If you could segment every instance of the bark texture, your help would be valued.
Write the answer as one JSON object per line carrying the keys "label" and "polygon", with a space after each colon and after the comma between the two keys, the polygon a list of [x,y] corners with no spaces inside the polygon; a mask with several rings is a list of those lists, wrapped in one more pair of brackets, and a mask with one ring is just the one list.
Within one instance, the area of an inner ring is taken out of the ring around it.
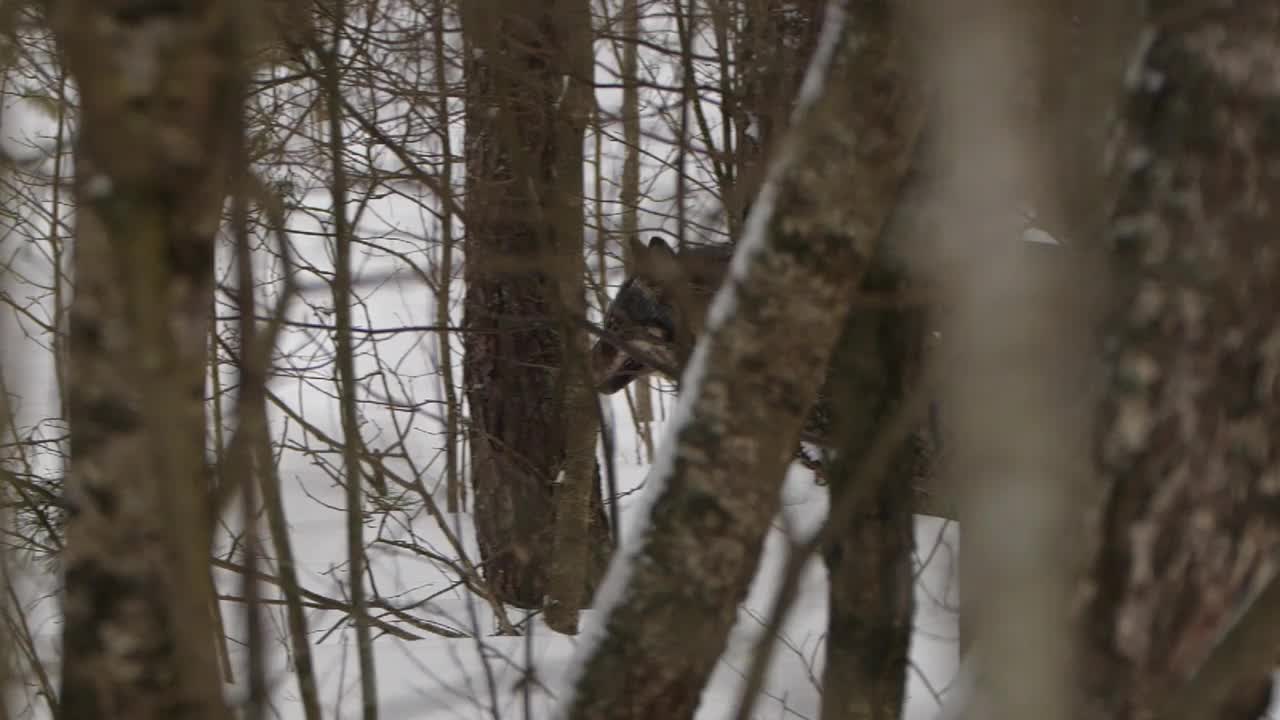
{"label": "bark texture", "polygon": [[693,361],[704,371],[700,384],[686,389],[681,405],[689,415],[677,428],[670,461],[655,464],[657,495],[635,557],[619,564],[607,582],[625,584],[617,604],[608,610],[603,636],[584,659],[567,715],[573,719],[691,718],[756,568],[765,533],[778,508],[780,483],[821,380],[862,268],[892,204],[920,122],[915,94],[906,86],[887,1],[833,3],[834,61],[814,105],[805,109],[770,172],[759,221],[770,217],[761,251],[751,254],[726,283],[737,304],[721,322],[713,319]]}
{"label": "bark texture", "polygon": [[733,185],[726,198],[726,205],[733,222],[744,218],[762,182],[771,145],[782,137],[789,124],[791,107],[814,49],[827,3],[822,0],[738,0],[737,8],[742,15],[736,53],[738,59],[736,92],[727,99],[727,108],[734,120],[736,160]]}
{"label": "bark texture", "polygon": [[[892,720],[902,714],[914,604],[913,550],[914,546],[913,487],[921,455],[914,437],[898,448],[886,472],[877,477],[855,477],[852,470],[871,452],[885,425],[905,400],[920,367],[924,320],[919,310],[855,308],[849,316],[828,377],[838,455],[828,472],[832,508],[842,504],[851,494],[854,517],[845,526],[849,529],[823,548],[829,579],[829,612],[823,673],[822,720],[873,719]],[[904,268],[883,246],[861,284],[863,291],[891,293],[905,288]]]}
{"label": "bark texture", "polygon": [[[806,419],[805,431],[827,438],[842,459],[824,469],[835,507],[846,494],[858,493],[854,511],[857,517],[847,532],[823,549],[829,578],[828,617],[822,689],[822,719],[900,717],[914,600],[912,591],[913,503],[912,487],[920,464],[914,443],[900,451],[889,472],[874,478],[852,478],[853,469],[872,447],[883,423],[893,414],[917,368],[922,328],[919,313],[890,309],[855,308],[849,316],[819,395],[823,398]],[[742,95],[737,99],[739,137],[737,153],[742,172],[736,190],[751,198],[758,189],[768,146],[786,133],[791,105],[818,36],[825,3],[812,0],[748,0],[740,54],[743,59]],[[905,268],[882,246],[860,289],[867,292],[892,293],[905,289]]]}
{"label": "bark texture", "polygon": [[52,5],[52,17],[64,58],[80,89],[82,124],[76,152],[76,294],[70,312],[71,381],[69,408],[72,454],[66,489],[67,504],[61,718],[130,719],[225,718],[210,613],[208,478],[205,471],[203,386],[213,277],[213,245],[240,120],[241,83],[240,48],[246,31],[236,2],[142,3],[63,0]]}
{"label": "bark texture", "polygon": [[[897,309],[855,308],[849,316],[820,394],[823,399],[806,420],[805,430],[827,437],[841,459],[825,470],[833,508],[849,493],[858,493],[850,530],[823,549],[829,580],[828,616],[822,689],[822,719],[900,717],[913,609],[913,484],[922,466],[915,442],[901,449],[889,472],[874,478],[852,478],[853,469],[872,447],[883,423],[893,414],[917,369],[923,328],[919,314]],[[739,129],[738,158],[743,170],[737,190],[755,194],[768,148],[773,140],[785,135],[791,104],[818,35],[824,4],[813,0],[749,0],[740,52],[743,62],[743,92],[737,103]],[[860,289],[867,292],[892,293],[905,289],[905,269],[884,243]]]}
{"label": "bark texture", "polygon": [[[1157,2],[1130,75],[1130,94],[1112,159],[1124,186],[1109,227],[1117,284],[1104,346],[1111,374],[1096,441],[1096,461],[1106,480],[1105,499],[1093,520],[1098,542],[1084,596],[1086,699],[1085,718],[1142,718],[1152,716],[1166,696],[1193,675],[1263,582],[1276,572],[1280,535],[1280,390],[1280,256],[1274,244],[1280,228],[1280,132],[1280,2],[1258,0],[1226,6]],[[1270,684],[1270,662],[1232,680],[1231,701],[1205,717],[1253,720],[1264,710]]]}
{"label": "bark texture", "polygon": [[[563,50],[571,44],[557,18],[586,20],[569,0],[533,4],[508,0],[478,0],[461,6],[465,38],[470,47],[466,68],[468,87],[467,128],[465,353],[464,387],[470,410],[469,432],[476,530],[487,579],[498,598],[522,608],[540,607],[546,594],[553,548],[554,483],[566,460],[564,348],[556,267],[558,203],[576,193],[581,217],[581,178],[557,171],[564,157],[581,157],[581,133],[561,133],[562,124],[582,121],[567,115],[573,103],[561,104],[566,92],[583,79]],[[610,544],[598,483],[594,489],[588,534],[593,552],[586,578],[591,589],[607,563]]]}
{"label": "bark texture", "polygon": [[583,140],[594,102],[591,8],[586,0],[572,3],[565,1],[554,18],[556,36],[562,41],[560,50],[562,86],[555,131],[558,136],[557,192],[551,196],[559,330],[563,345],[559,383],[564,400],[562,420],[566,431],[564,458],[555,493],[556,509],[550,575],[545,616],[549,627],[564,633],[577,633],[578,611],[590,602],[592,590],[603,571],[605,556],[595,544],[601,539],[600,506],[600,478],[595,449],[599,430],[597,399],[589,368],[590,338],[578,318],[586,318],[584,232]]}

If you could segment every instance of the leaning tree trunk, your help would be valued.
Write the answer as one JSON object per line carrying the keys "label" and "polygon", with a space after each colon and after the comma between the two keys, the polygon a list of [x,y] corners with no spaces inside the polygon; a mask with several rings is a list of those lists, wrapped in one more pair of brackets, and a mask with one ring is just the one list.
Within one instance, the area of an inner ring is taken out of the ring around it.
{"label": "leaning tree trunk", "polygon": [[[582,10],[573,2],[532,3],[503,0],[477,0],[461,5],[465,37],[470,47],[466,67],[468,87],[466,165],[466,266],[464,387],[470,410],[469,430],[476,530],[487,579],[498,598],[520,607],[539,607],[547,593],[553,543],[555,479],[566,463],[566,424],[563,325],[564,307],[557,282],[558,232],[566,211],[563,204],[572,198],[581,219],[581,178],[566,178],[564,158],[575,157],[580,168],[582,129],[566,134],[561,125],[574,122],[572,104],[561,105],[568,86],[590,80],[574,76],[566,84],[566,53],[572,39],[561,37],[558,16]],[[592,495],[588,536],[595,551],[586,578],[589,593],[607,561],[609,540],[598,483]]]}
{"label": "leaning tree trunk", "polygon": [[[1143,39],[1115,151],[1115,169],[1125,182],[1109,226],[1117,282],[1104,344],[1110,375],[1094,454],[1107,488],[1095,521],[1097,548],[1085,589],[1084,642],[1086,708],[1075,718],[1140,718],[1155,710],[1167,717],[1187,717],[1185,703],[1170,708],[1165,700],[1198,670],[1257,590],[1277,569],[1276,554],[1280,547],[1280,385],[1280,257],[1275,246],[1280,226],[1280,128],[1273,114],[1280,100],[1280,1],[1257,0],[1213,7],[1191,2],[1161,3],[1161,28]],[[1232,679],[1227,702],[1200,709],[1195,717],[1249,720],[1260,717],[1270,693],[1270,661]]]}
{"label": "leaning tree trunk", "polygon": [[617,586],[616,605],[607,609],[603,636],[585,651],[567,715],[575,720],[691,719],[755,572],[766,532],[779,506],[781,482],[864,265],[893,203],[921,118],[914,94],[906,84],[887,6],[879,0],[840,3],[801,92],[797,112],[802,118],[780,148],[748,223],[743,252],[712,311],[688,375],[699,379],[684,390],[674,442],[655,465],[649,526],[633,555],[617,562],[606,584]]}
{"label": "leaning tree trunk", "polygon": [[[913,608],[913,482],[919,463],[914,441],[904,446],[885,472],[874,478],[853,478],[850,474],[871,449],[882,427],[903,399],[918,363],[922,329],[917,311],[855,307],[848,318],[823,390],[831,409],[831,438],[838,447],[840,460],[827,469],[832,508],[844,502],[847,494],[858,493],[851,506],[859,521],[843,525],[847,529],[824,548],[823,557],[828,570],[828,619],[823,670],[822,717],[826,720],[868,717],[899,717],[903,700]],[[790,106],[819,32],[825,3],[812,0],[747,0],[745,24],[738,52],[744,58],[740,97],[735,98],[739,132],[736,158],[741,172],[735,190],[749,198],[756,192],[769,146],[786,132]],[[886,294],[900,291],[906,283],[902,266],[882,244],[861,289]]]}
{"label": "leaning tree trunk", "polygon": [[61,718],[132,719],[225,718],[210,612],[208,479],[204,459],[204,376],[214,265],[214,243],[240,121],[241,84],[240,48],[248,31],[234,2],[153,4],[64,0],[53,5],[52,18],[64,58],[79,87],[83,120],[76,150],[76,293],[70,311],[71,384],[70,389],[71,460],[66,489],[67,508]]}

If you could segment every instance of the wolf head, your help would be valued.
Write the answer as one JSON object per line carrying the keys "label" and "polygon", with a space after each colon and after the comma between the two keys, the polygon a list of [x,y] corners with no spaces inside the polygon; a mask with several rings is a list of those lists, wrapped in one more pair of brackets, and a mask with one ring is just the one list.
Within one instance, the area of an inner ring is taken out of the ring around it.
{"label": "wolf head", "polygon": [[[609,336],[598,340],[592,349],[592,369],[597,391],[607,394],[616,393],[632,381],[653,371],[657,363],[671,368],[679,364],[675,350],[677,313],[669,291],[672,281],[678,282],[679,270],[675,253],[661,238],[653,237],[647,246],[636,239],[631,241],[632,272],[627,278],[605,311],[603,325]],[[610,338],[620,340],[627,350],[612,342]]]}
{"label": "wolf head", "polygon": [[631,240],[631,272],[605,312],[603,325],[607,335],[596,343],[592,351],[592,369],[597,391],[607,394],[616,393],[632,381],[657,370],[669,375],[680,371],[691,353],[708,301],[722,278],[732,253],[729,247],[688,248],[678,254],[659,237],[653,237],[647,245],[635,239]]}

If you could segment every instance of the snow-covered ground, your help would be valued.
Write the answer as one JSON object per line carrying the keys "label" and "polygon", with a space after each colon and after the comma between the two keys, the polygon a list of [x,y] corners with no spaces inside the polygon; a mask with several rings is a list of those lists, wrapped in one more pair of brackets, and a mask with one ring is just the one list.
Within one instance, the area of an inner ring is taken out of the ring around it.
{"label": "snow-covered ground", "polygon": [[[384,636],[376,641],[380,703],[386,717],[418,720],[495,717],[523,717],[527,701],[534,717],[545,718],[562,688],[561,679],[575,651],[576,639],[554,633],[535,620],[530,637],[494,637],[490,610],[459,591],[434,600],[433,615],[453,626],[470,631],[477,622],[482,630],[479,640],[432,637],[410,642]],[[918,557],[923,565],[917,592],[918,609],[907,719],[932,718],[939,706],[935,694],[943,691],[955,673],[955,615],[946,603],[954,603],[954,528],[934,518],[920,517],[917,522]],[[825,516],[826,495],[807,472],[797,468],[789,475],[784,496],[785,509],[768,540],[761,570],[742,609],[727,650],[704,696],[700,719],[730,717],[737,704],[742,676],[771,603],[787,550],[786,532],[807,533]],[[798,602],[782,634],[758,717],[817,717],[826,607],[825,572],[816,559],[805,573]],[[300,564],[308,574],[307,584],[321,583],[323,574],[345,555],[344,543],[332,512],[305,495],[300,477],[294,479],[289,498]],[[343,631],[315,645],[324,705],[344,707],[344,716],[356,717],[359,696],[352,633]],[[451,583],[453,578],[416,558],[387,553],[373,556],[379,586],[384,596],[407,590],[405,604]],[[281,643],[274,654],[278,683],[275,698],[282,718],[302,717]],[[624,437],[619,444],[620,487],[624,492],[643,484],[646,468],[633,462],[635,437]],[[636,493],[622,500],[624,542],[635,537],[638,518],[626,509],[640,501]],[[442,534],[425,518],[413,524],[421,543],[444,547]],[[333,488],[319,498],[340,506],[342,490]],[[322,629],[328,612],[312,612],[312,629]],[[616,417],[624,417],[625,403],[615,404]],[[228,603],[224,611],[233,615],[242,608]],[[588,612],[583,622],[597,622]]]}
{"label": "snow-covered ground", "polygon": [[[561,679],[575,651],[576,640],[550,631],[535,619],[530,637],[496,637],[489,609],[466,594],[456,590],[432,601],[432,617],[469,633],[479,625],[479,639],[426,638],[409,642],[384,635],[375,642],[380,703],[386,717],[413,720],[495,717],[524,717],[526,701],[535,717],[546,717],[561,689]],[[918,609],[907,719],[931,718],[938,708],[936,694],[943,691],[955,673],[955,615],[948,605],[954,603],[955,529],[934,518],[920,517],[917,522],[917,546],[922,569],[917,592]],[[760,573],[741,611],[727,650],[705,694],[699,719],[728,718],[736,706],[742,676],[771,603],[787,550],[786,533],[810,532],[825,515],[826,493],[799,467],[789,475],[784,494],[784,510],[768,540]],[[826,599],[824,570],[816,559],[805,573],[799,599],[781,638],[758,717],[817,717]],[[333,583],[324,575],[346,555],[336,515],[324,505],[342,506],[342,490],[335,487],[308,487],[305,472],[288,480],[288,499],[299,563],[309,587]],[[337,632],[314,645],[324,705],[344,707],[344,716],[356,717],[359,695],[352,632]],[[372,559],[380,592],[385,596],[403,595],[404,606],[451,584],[454,577],[412,556],[375,552]],[[302,717],[282,642],[273,645],[275,701],[282,718]],[[635,464],[635,436],[620,437],[618,459],[621,491],[633,490],[644,482],[646,467]],[[413,522],[413,531],[423,545],[445,547],[444,535],[424,516]],[[641,501],[637,493],[622,500],[623,541],[634,539],[639,518],[626,510]],[[312,611],[311,626],[318,633],[335,620],[333,612]],[[225,603],[224,610],[231,618],[243,610],[239,604]],[[624,417],[626,401],[615,401],[615,417]],[[471,538],[467,516],[459,519],[466,537]],[[233,578],[227,578],[230,592],[236,592]],[[597,622],[588,612],[583,623]]]}
{"label": "snow-covered ground", "polygon": [[[415,617],[456,629],[469,637],[453,640],[402,626],[422,639],[407,640],[384,634],[375,639],[378,690],[384,717],[399,720],[549,717],[578,640],[553,633],[534,618],[531,633],[523,637],[494,636],[494,620],[488,607],[456,587],[454,571],[386,543],[371,544],[371,570],[376,593]],[[344,598],[343,490],[322,466],[323,457],[304,449],[315,438],[273,410],[274,437],[290,444],[280,455],[281,480],[303,587],[333,598]],[[931,718],[955,673],[955,528],[931,517],[916,521],[920,578],[907,719]],[[772,601],[788,547],[787,533],[803,536],[822,522],[827,494],[806,471],[796,466],[786,481],[783,510],[767,542],[760,572],[704,698],[700,719],[727,717],[736,708],[741,681]],[[798,600],[782,634],[757,717],[764,718],[817,717],[826,606],[825,573],[816,559],[805,573]],[[431,294],[417,276],[381,253],[368,252],[359,263],[361,303],[355,323],[369,328],[393,328],[434,322]],[[366,337],[378,350],[358,359],[357,375],[379,370],[397,376],[389,384],[367,381],[364,391],[399,396],[405,405],[439,398],[436,340],[430,332],[404,332]],[[363,439],[375,452],[404,436],[407,459],[387,461],[398,472],[421,478],[443,506],[440,424],[434,414],[370,405],[364,408]],[[325,433],[340,437],[336,403],[330,398],[328,370],[308,372],[295,368],[324,362],[331,345],[329,333],[302,328],[288,332],[281,341],[287,369],[271,386],[281,399]],[[337,611],[311,608],[308,615],[323,705],[330,717],[357,717],[359,691],[352,631]],[[636,538],[648,465],[641,463],[625,395],[612,396],[624,544]],[[29,567],[24,580],[29,622],[49,672],[56,672],[60,627],[55,597],[56,577]],[[23,373],[20,412],[24,422],[52,415],[56,406],[51,366],[33,342],[17,351]],[[274,709],[280,718],[302,718],[280,610],[274,607],[267,622]],[[390,513],[393,521],[366,528],[366,539],[410,540],[450,558],[455,556],[438,524],[418,506]],[[394,246],[409,228],[420,237],[422,222],[411,200],[392,198],[377,203],[361,225],[363,236]],[[308,302],[295,303],[289,317],[300,322],[327,322],[328,293],[317,277],[301,277]],[[236,663],[244,662],[243,603],[229,598],[222,605]],[[319,241],[300,235],[295,249],[323,272],[328,260]],[[468,514],[447,518],[472,558],[476,552]],[[233,599],[243,594],[238,574],[219,572],[220,592]],[[47,708],[38,698],[23,698],[33,717],[48,717]],[[675,405],[669,386],[661,385],[662,416]],[[229,529],[240,525],[234,507],[225,518]],[[459,316],[460,286],[455,288],[453,314]],[[653,426],[653,437],[663,438],[663,420]],[[238,697],[244,688],[231,684],[228,695]],[[297,218],[296,229],[316,229]],[[588,611],[584,626],[598,621]],[[424,267],[430,254],[418,251]]]}
{"label": "snow-covered ground", "polygon": [[[524,718],[527,706],[535,718],[549,717],[577,641],[551,631],[535,619],[527,637],[495,636],[491,611],[468,594],[455,589],[432,600],[429,610],[414,613],[476,636],[462,639],[428,636],[411,642],[383,634],[375,642],[379,699],[384,717],[402,720],[442,720],[446,718],[495,718]],[[955,672],[954,567],[955,527],[933,518],[917,519],[917,554],[921,567],[907,719],[932,718],[938,707],[937,694],[945,691]],[[731,716],[739,698],[741,680],[772,600],[787,550],[786,533],[808,533],[825,517],[826,493],[804,469],[794,468],[784,490],[784,509],[768,540],[761,569],[705,696],[698,718],[706,720]],[[806,571],[795,608],[785,626],[757,716],[761,718],[809,718],[817,716],[826,602],[824,570],[816,559]],[[307,467],[284,467],[285,491],[303,585],[339,597],[341,573],[331,573],[346,555],[340,515],[332,509],[343,505],[343,491]],[[344,626],[329,632],[342,616],[332,611],[312,609],[309,616],[320,690],[327,717],[358,717],[359,689],[352,631]],[[406,607],[453,584],[454,576],[414,556],[374,548],[371,560],[379,593]],[[268,633],[274,708],[280,718],[302,718],[284,637],[284,622],[279,612],[271,612]],[[34,631],[54,671],[59,626],[52,599],[46,598],[30,611]],[[647,468],[635,463],[635,436],[619,437],[619,481],[623,492],[642,486]],[[412,529],[423,546],[446,548],[443,534],[426,515],[413,519]],[[623,540],[634,539],[639,518],[626,510],[641,500],[634,492],[622,499]],[[242,603],[230,601],[222,603],[232,638],[242,639]],[[240,595],[239,577],[226,573],[219,578],[225,595]],[[31,577],[32,590],[52,591],[53,577]],[[470,542],[469,517],[454,517]],[[245,661],[243,646],[233,643],[232,652],[239,662]],[[624,400],[614,406],[615,417],[626,417]],[[35,703],[35,717],[49,717],[42,704]],[[242,689],[232,685],[227,692],[235,698]],[[583,623],[597,622],[589,611]]]}

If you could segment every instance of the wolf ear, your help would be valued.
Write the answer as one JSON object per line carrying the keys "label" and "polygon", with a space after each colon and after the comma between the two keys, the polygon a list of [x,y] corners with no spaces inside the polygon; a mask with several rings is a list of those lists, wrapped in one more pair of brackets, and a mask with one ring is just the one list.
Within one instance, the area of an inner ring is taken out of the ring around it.
{"label": "wolf ear", "polygon": [[660,237],[653,236],[647,244],[634,237],[629,240],[630,261],[634,273],[649,280],[665,284],[669,282],[679,282],[682,277],[679,260],[674,250]]}
{"label": "wolf ear", "polygon": [[669,258],[674,259],[676,252],[659,236],[652,236],[647,244],[634,236],[628,239],[630,257],[639,262],[647,262],[653,259]]}
{"label": "wolf ear", "polygon": [[675,254],[673,250],[665,241],[661,236],[654,236],[649,239],[648,249],[652,252],[660,252],[666,255],[674,257]]}

